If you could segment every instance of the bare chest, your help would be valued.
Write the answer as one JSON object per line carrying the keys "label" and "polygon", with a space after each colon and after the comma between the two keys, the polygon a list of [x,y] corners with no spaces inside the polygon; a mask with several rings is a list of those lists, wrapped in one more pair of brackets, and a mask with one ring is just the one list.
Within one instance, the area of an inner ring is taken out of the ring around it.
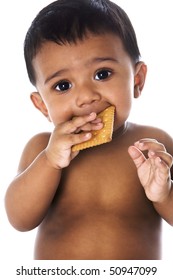
{"label": "bare chest", "polygon": [[107,146],[95,148],[88,151],[83,151],[63,173],[61,182],[54,201],[54,206],[63,211],[68,213],[67,209],[70,205],[71,212],[77,213],[94,212],[111,213],[121,215],[148,215],[150,211],[153,211],[153,207],[146,197],[143,188],[138,180],[136,169],[128,154],[126,146],[120,152],[118,148],[113,149],[109,144]]}

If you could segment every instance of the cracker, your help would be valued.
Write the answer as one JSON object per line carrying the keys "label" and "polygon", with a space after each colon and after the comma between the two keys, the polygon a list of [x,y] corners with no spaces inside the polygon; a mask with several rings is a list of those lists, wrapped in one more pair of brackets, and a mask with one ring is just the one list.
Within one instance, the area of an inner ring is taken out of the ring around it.
{"label": "cracker", "polygon": [[104,125],[102,129],[94,131],[91,131],[92,135],[91,139],[88,140],[84,142],[77,144],[72,147],[72,152],[77,151],[92,147],[109,142],[112,140],[113,127],[114,123],[114,116],[115,108],[114,106],[110,106],[100,113],[99,112],[98,117],[102,119],[103,125]]}

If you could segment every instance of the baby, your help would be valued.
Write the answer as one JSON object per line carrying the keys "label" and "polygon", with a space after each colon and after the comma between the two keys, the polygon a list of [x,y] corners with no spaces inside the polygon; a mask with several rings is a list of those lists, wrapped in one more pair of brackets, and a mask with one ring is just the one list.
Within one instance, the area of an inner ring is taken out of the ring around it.
{"label": "baby", "polygon": [[[9,220],[16,229],[22,231],[28,231],[38,227],[38,231],[35,247],[35,259],[44,260],[49,259],[72,260],[125,260],[142,259],[149,260],[161,258],[161,232],[162,218],[173,226],[173,195],[171,175],[173,148],[173,140],[168,134],[161,130],[153,127],[143,126],[128,122],[128,117],[131,111],[132,99],[139,97],[144,86],[147,71],[146,66],[140,59],[140,55],[134,30],[128,17],[124,11],[114,3],[108,0],[58,0],[47,6],[37,15],[27,33],[24,46],[26,66],[31,83],[35,86],[36,92],[31,93],[31,99],[36,108],[40,110],[46,118],[54,124],[54,129],[52,133],[42,133],[35,136],[28,142],[22,154],[17,175],[11,183],[6,194],[6,209]],[[114,121],[113,125],[113,133],[107,143],[97,145],[97,138],[94,146],[86,148],[85,143],[93,142],[93,134],[104,135],[106,128],[106,124],[102,116],[108,108],[113,108]]]}

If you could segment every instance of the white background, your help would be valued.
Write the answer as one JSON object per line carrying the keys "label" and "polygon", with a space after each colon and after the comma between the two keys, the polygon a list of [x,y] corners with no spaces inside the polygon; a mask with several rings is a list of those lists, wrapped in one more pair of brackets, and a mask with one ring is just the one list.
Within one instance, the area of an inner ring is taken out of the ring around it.
{"label": "white background", "polygon": [[[15,174],[20,156],[24,146],[31,136],[39,132],[52,130],[52,126],[32,105],[29,98],[29,94],[33,89],[28,80],[25,68],[23,53],[23,41],[27,30],[32,20],[40,9],[51,2],[47,0],[25,1],[27,0],[11,0],[0,2],[0,34],[1,38],[0,47],[0,83],[1,87],[0,100],[0,120],[1,124],[0,153],[0,200],[0,243],[0,253],[4,260],[23,261],[31,260],[33,257],[33,248],[35,236],[35,231],[24,233],[17,232],[8,223],[4,209],[4,194],[9,183]],[[173,136],[172,113],[172,100],[173,90],[172,86],[173,78],[173,34],[172,30],[173,22],[173,15],[172,0],[159,1],[119,0],[115,2],[120,5],[128,14],[135,28],[141,53],[145,62],[148,66],[148,74],[146,84],[140,99],[134,100],[134,107],[130,119],[135,122],[158,126]],[[164,223],[163,238],[163,256],[166,261],[172,259],[173,239],[173,229]]]}

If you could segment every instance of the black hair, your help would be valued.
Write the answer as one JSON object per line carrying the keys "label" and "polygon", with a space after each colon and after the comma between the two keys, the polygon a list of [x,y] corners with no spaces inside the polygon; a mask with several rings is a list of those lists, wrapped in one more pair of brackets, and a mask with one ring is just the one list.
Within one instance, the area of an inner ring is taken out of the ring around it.
{"label": "black hair", "polygon": [[125,49],[131,58],[135,63],[139,61],[140,55],[135,32],[131,23],[127,15],[124,10],[114,3],[108,0],[57,0],[41,10],[33,21],[26,35],[24,46],[24,53],[27,70],[30,81],[34,86],[36,82],[35,74],[32,62],[37,53],[45,41],[52,41],[58,44],[75,43],[79,40],[84,39],[88,32],[98,35],[108,33],[112,33],[120,37],[121,40]]}

